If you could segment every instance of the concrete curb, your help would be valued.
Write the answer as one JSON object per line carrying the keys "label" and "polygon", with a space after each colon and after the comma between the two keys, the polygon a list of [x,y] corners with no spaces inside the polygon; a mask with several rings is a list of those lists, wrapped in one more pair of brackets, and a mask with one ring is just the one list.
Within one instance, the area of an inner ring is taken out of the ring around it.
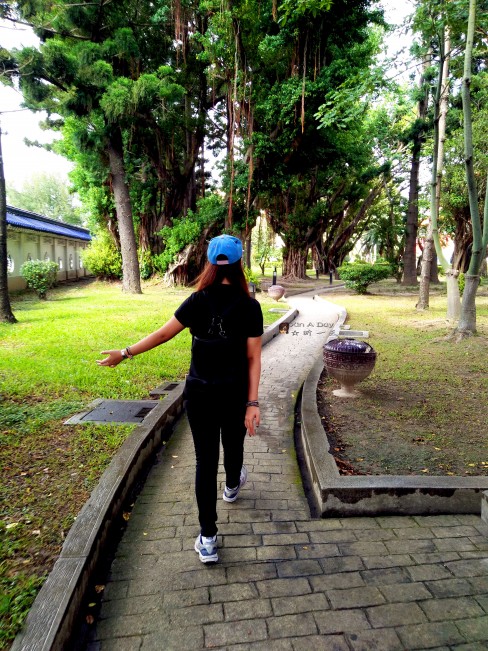
{"label": "concrete curb", "polygon": [[[136,486],[153,460],[154,454],[171,435],[172,426],[183,411],[183,395],[184,383],[178,383],[167,395],[135,429],[122,445],[103,474],[98,484],[78,515],[67,536],[58,559],[30,609],[22,630],[14,640],[11,651],[66,651],[74,642],[73,638],[80,626],[80,614],[92,587],[93,577],[110,547],[116,533],[123,524],[123,510],[128,500],[132,498]],[[296,318],[299,310],[291,309],[267,328],[262,337],[263,346],[279,334],[280,323]],[[96,400],[81,416],[86,415],[100,400]]]}
{"label": "concrete curb", "polygon": [[481,477],[399,476],[388,475],[370,476],[340,476],[317,410],[316,393],[317,386],[323,367],[323,360],[319,358],[309,374],[303,386],[301,413],[301,429],[300,433],[306,464],[310,477],[313,493],[323,517],[393,514],[415,515],[461,513],[480,514],[482,498],[485,517],[488,521],[488,493],[484,493],[488,488],[488,477]]}

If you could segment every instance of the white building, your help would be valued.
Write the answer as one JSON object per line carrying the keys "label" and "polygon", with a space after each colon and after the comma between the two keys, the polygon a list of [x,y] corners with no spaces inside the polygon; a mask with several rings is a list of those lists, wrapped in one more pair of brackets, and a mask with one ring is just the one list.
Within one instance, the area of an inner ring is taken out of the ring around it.
{"label": "white building", "polygon": [[8,270],[8,289],[13,290],[25,289],[26,283],[20,275],[20,267],[26,260],[43,260],[57,262],[59,269],[57,278],[60,282],[90,275],[83,265],[80,253],[91,242],[91,235],[87,229],[44,217],[32,212],[7,206],[7,248]]}

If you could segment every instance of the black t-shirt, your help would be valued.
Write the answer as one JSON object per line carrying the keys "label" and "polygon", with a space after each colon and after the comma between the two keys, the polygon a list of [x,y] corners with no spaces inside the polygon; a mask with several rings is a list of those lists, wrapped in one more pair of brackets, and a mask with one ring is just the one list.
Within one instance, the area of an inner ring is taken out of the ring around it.
{"label": "black t-shirt", "polygon": [[201,384],[247,384],[248,374],[247,349],[247,338],[261,336],[263,332],[263,317],[259,302],[245,294],[240,288],[230,285],[218,284],[193,293],[182,304],[175,312],[175,316],[180,323],[189,328],[192,334],[192,357],[188,380]]}

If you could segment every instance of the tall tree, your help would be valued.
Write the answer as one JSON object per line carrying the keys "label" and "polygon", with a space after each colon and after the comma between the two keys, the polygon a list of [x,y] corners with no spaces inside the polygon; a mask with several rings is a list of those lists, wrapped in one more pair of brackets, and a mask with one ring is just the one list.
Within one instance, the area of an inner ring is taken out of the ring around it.
{"label": "tall tree", "polygon": [[476,330],[476,293],[479,285],[481,265],[485,257],[488,243],[488,185],[486,190],[485,199],[484,224],[482,229],[478,203],[478,193],[474,169],[474,156],[472,126],[471,97],[472,68],[473,60],[473,44],[476,21],[476,0],[470,0],[468,22],[466,38],[462,92],[462,98],[464,125],[465,161],[473,239],[473,244],[470,263],[465,279],[465,288],[463,294],[460,319],[456,329],[456,334],[460,338],[474,334]]}
{"label": "tall tree", "polygon": [[0,320],[4,322],[13,323],[17,321],[12,311],[8,291],[8,262],[7,255],[7,214],[6,191],[3,159],[1,139],[2,132],[0,127]]}
{"label": "tall tree", "polygon": [[19,191],[7,183],[7,195],[8,203],[16,207],[41,214],[49,218],[79,225],[83,223],[82,213],[79,207],[74,204],[74,196],[69,191],[67,182],[60,177],[53,174],[41,173],[33,176],[23,184]]}

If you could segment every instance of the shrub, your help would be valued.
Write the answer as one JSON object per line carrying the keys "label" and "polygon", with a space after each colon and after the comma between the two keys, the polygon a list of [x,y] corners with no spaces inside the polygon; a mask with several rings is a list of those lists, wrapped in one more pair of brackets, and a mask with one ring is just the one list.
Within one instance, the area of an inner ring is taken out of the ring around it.
{"label": "shrub", "polygon": [[371,264],[360,262],[354,263],[345,263],[337,270],[341,279],[345,281],[345,285],[359,294],[363,294],[367,293],[367,287],[371,284],[387,278],[392,275],[392,270],[389,264],[383,262]]}
{"label": "shrub", "polygon": [[46,299],[47,291],[55,285],[57,278],[57,273],[59,269],[57,263],[51,261],[29,260],[22,264],[20,271],[21,275],[27,283],[27,287],[35,291],[41,299]]}
{"label": "shrub", "polygon": [[100,233],[82,253],[82,258],[84,266],[89,269],[91,273],[102,279],[106,279],[110,280],[122,278],[122,260],[120,252],[117,250],[109,235],[105,233]]}
{"label": "shrub", "polygon": [[244,274],[248,283],[254,283],[257,291],[260,287],[260,279],[257,273],[252,270],[252,269],[245,266],[243,267],[244,273]]}
{"label": "shrub", "polygon": [[458,276],[458,283],[459,291],[462,297],[464,291],[465,285],[465,274],[462,272],[460,272]]}

